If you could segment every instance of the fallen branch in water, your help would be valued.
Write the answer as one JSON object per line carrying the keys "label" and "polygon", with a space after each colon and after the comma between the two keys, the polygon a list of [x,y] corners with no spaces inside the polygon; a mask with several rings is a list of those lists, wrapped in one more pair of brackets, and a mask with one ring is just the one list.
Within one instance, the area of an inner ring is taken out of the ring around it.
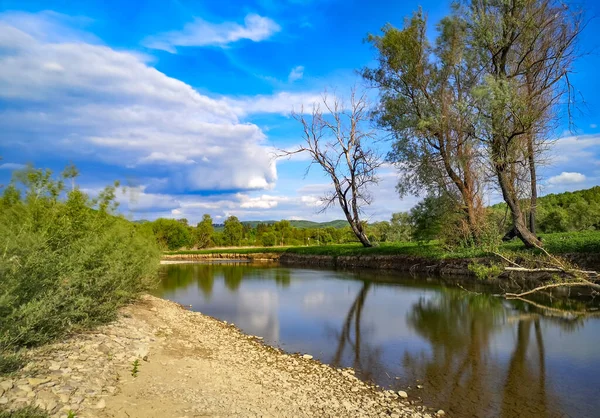
{"label": "fallen branch in water", "polygon": [[533,260],[537,265],[542,264],[550,267],[526,267],[520,264],[504,255],[497,253],[492,253],[511,265],[503,267],[504,271],[509,272],[534,273],[553,273],[563,276],[562,280],[539,286],[527,291],[519,293],[504,293],[505,298],[521,298],[531,294],[549,289],[564,287],[587,287],[592,289],[592,296],[600,295],[600,285],[593,280],[599,277],[598,271],[583,270],[569,265],[569,263],[551,254],[542,247],[537,247],[549,260]]}
{"label": "fallen branch in water", "polygon": [[567,310],[556,308],[551,307],[543,305],[522,297],[510,297],[506,295],[501,295],[511,300],[520,300],[541,310],[543,310],[559,316],[564,317],[565,315],[582,316],[600,316],[600,311],[595,310],[583,311]]}

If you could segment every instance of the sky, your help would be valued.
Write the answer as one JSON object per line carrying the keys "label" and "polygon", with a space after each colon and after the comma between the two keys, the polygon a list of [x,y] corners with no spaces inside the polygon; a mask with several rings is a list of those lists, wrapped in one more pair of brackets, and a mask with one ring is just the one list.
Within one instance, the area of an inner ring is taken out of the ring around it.
{"label": "sky", "polygon": [[[29,163],[59,172],[71,162],[82,172],[77,184],[92,196],[116,179],[129,187],[119,193],[120,211],[131,219],[184,218],[195,224],[208,212],[218,224],[232,214],[243,220],[307,219],[321,221],[344,218],[338,207],[320,213],[319,199],[330,187],[330,181],[314,166],[306,173],[310,161],[304,157],[275,159],[276,150],[296,148],[302,141],[301,125],[291,117],[291,111],[311,106],[325,90],[345,96],[353,86],[365,86],[356,70],[374,64],[375,50],[363,40],[370,33],[377,34],[386,23],[401,27],[405,18],[421,6],[428,16],[431,37],[435,37],[435,24],[449,11],[449,2],[429,0],[418,2],[382,0],[270,0],[236,1],[147,0],[130,1],[0,0],[0,184],[7,184],[13,171]],[[542,194],[581,189],[600,184],[600,57],[600,5],[593,0],[575,3],[584,7],[589,22],[580,40],[581,57],[575,64],[575,72],[571,78],[579,97],[572,130],[565,121],[551,139],[556,141],[540,174]],[[419,199],[413,196],[400,198],[394,189],[398,177],[392,165],[382,167],[379,185],[371,190],[375,201],[365,211],[366,220],[373,221],[389,219],[394,212],[409,210]],[[391,144],[383,139],[375,144],[383,155]],[[369,96],[376,100],[376,92],[369,91]]]}

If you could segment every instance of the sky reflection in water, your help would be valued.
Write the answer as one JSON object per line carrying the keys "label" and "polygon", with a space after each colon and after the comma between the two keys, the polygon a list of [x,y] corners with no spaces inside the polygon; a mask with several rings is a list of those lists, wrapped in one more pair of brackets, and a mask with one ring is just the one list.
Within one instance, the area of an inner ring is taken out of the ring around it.
{"label": "sky reflection in water", "polygon": [[163,279],[157,294],[201,312],[234,323],[246,333],[264,337],[267,343],[279,346],[290,352],[309,353],[327,364],[356,367],[361,377],[397,390],[408,388],[410,397],[421,397],[427,405],[445,410],[454,416],[549,417],[594,417],[600,408],[600,319],[567,319],[541,316],[536,309],[520,303],[510,303],[490,295],[469,293],[437,282],[377,272],[352,272],[259,266],[247,264],[178,264],[163,266]]}

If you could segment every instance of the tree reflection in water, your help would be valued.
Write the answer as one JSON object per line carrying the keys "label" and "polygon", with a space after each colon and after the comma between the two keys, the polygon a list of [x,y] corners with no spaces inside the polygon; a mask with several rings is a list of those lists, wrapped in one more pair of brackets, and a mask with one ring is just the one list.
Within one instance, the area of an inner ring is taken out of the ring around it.
{"label": "tree reflection in water", "polygon": [[363,309],[367,295],[372,285],[370,281],[363,281],[362,286],[355,299],[351,305],[344,321],[340,332],[333,332],[332,334],[337,342],[337,347],[334,353],[330,364],[335,367],[341,367],[344,363],[345,353],[351,365],[362,379],[374,381],[379,370],[384,370],[379,358],[382,350],[372,347],[364,337],[364,331],[361,325]]}
{"label": "tree reflection in water", "polygon": [[[418,379],[426,385],[422,393],[426,403],[442,408],[455,416],[543,417],[562,416],[554,397],[547,394],[544,341],[539,314],[527,312],[522,305],[514,317],[506,315],[511,309],[502,300],[489,295],[469,294],[451,289],[443,289],[437,297],[418,300],[407,319],[409,325],[420,335],[430,342],[430,353],[405,354],[403,363],[405,374],[404,384],[414,384]],[[513,330],[515,320],[517,324],[514,349],[506,366],[495,355],[490,344],[495,334],[508,327]],[[565,331],[575,329],[578,325],[572,321],[543,318],[560,324]]]}
{"label": "tree reflection in water", "polygon": [[233,293],[237,292],[243,280],[248,279],[264,279],[269,280],[273,279],[278,285],[284,288],[289,287],[291,279],[289,269],[274,268],[267,265],[263,266],[251,265],[244,263],[192,263],[188,264],[179,264],[165,265],[162,271],[160,286],[157,293],[161,294],[165,291],[172,291],[185,288],[195,281],[198,288],[201,292],[206,300],[210,300],[212,293],[215,281],[222,278],[226,288]]}

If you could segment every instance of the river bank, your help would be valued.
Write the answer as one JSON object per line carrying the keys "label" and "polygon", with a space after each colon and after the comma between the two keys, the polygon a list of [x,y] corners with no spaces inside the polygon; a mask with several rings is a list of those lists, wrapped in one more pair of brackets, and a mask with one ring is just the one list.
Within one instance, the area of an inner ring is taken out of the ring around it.
{"label": "river bank", "polygon": [[332,368],[313,360],[307,355],[286,354],[280,350],[265,345],[256,337],[245,335],[233,325],[187,310],[180,305],[151,296],[144,296],[139,302],[123,308],[117,321],[92,331],[76,335],[64,341],[27,351],[29,362],[25,368],[13,375],[0,377],[0,408],[14,408],[32,405],[47,411],[52,417],[66,417],[71,410],[78,417],[164,417],[223,416],[331,417],[350,416],[379,417],[428,417],[436,414],[409,398],[404,400],[398,393],[380,390],[355,378],[352,370]]}
{"label": "river bank", "polygon": [[[340,256],[312,254],[302,254],[290,252],[265,252],[243,253],[228,252],[198,253],[191,252],[178,254],[163,254],[162,261],[228,261],[277,262],[286,266],[305,266],[350,269],[374,269],[391,270],[440,276],[452,276],[475,277],[474,271],[468,267],[472,264],[479,264],[488,265],[499,260],[492,257],[448,258],[438,259],[407,255],[358,255]],[[600,270],[600,253],[567,253],[560,256],[583,268],[593,270]]]}

